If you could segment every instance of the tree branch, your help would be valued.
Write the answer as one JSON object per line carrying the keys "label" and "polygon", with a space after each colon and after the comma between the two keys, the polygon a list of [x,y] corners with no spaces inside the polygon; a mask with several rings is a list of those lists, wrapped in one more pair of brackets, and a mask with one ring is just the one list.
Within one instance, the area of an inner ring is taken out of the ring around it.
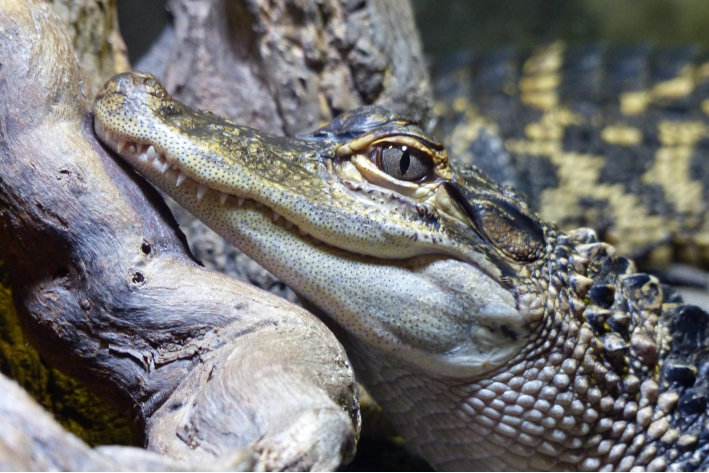
{"label": "tree branch", "polygon": [[183,238],[159,196],[137,176],[113,160],[94,138],[89,111],[89,93],[82,83],[72,46],[61,24],[45,5],[34,1],[6,0],[0,8],[0,238],[4,243],[0,255],[10,268],[13,296],[27,335],[45,358],[68,373],[88,383],[131,414],[151,450],[192,463],[220,461],[232,455],[235,448],[250,445],[258,455],[258,467],[270,469],[332,469],[352,454],[359,421],[352,373],[341,346],[324,326],[308,313],[276,297],[200,267],[190,255]]}

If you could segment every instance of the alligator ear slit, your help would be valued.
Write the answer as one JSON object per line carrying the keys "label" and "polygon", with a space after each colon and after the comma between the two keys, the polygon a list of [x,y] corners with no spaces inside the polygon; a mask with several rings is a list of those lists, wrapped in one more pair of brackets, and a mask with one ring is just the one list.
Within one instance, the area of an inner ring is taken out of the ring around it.
{"label": "alligator ear slit", "polygon": [[[448,181],[444,184],[450,196],[464,211],[473,223],[473,231],[490,242],[506,255],[519,261],[532,261],[538,258],[545,244],[543,229],[534,220],[504,200],[484,195],[478,196],[475,192],[456,182]],[[476,205],[479,196],[481,203]],[[500,231],[500,226],[505,227]]]}

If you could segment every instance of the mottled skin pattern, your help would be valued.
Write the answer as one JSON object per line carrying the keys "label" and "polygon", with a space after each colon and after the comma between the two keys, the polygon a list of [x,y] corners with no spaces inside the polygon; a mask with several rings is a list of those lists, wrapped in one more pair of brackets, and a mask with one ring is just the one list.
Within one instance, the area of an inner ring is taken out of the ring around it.
{"label": "mottled skin pattern", "polygon": [[[98,94],[95,102],[96,134],[143,175],[281,279],[346,332],[343,338],[361,379],[411,446],[438,469],[705,470],[709,468],[707,328],[709,315],[684,303],[653,277],[637,273],[633,264],[585,228],[565,233],[536,216],[512,189],[498,186],[477,169],[450,169],[445,149],[410,122],[378,108],[364,108],[345,115],[312,134],[295,139],[275,138],[187,107],[171,99],[150,74],[116,75]],[[408,176],[419,163],[427,172],[410,181],[392,177]]]}
{"label": "mottled skin pattern", "polygon": [[488,54],[461,56],[441,67],[436,84],[440,120],[438,134],[447,138],[452,162],[477,165],[495,180],[515,187],[545,220],[557,222],[563,230],[584,226],[596,229],[603,240],[612,243],[623,255],[635,258],[645,267],[662,267],[677,260],[709,269],[709,56],[689,47],[660,50],[640,46],[612,49],[601,46],[569,48],[559,43],[532,51],[502,50]]}

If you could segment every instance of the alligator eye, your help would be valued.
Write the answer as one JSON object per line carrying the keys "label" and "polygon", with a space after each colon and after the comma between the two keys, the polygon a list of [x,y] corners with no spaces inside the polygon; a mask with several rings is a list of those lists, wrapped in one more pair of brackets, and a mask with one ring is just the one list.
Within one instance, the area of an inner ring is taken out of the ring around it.
{"label": "alligator eye", "polygon": [[429,175],[433,166],[430,158],[420,151],[404,145],[400,146],[396,145],[377,146],[372,153],[372,160],[383,172],[396,179],[404,181],[418,181]]}

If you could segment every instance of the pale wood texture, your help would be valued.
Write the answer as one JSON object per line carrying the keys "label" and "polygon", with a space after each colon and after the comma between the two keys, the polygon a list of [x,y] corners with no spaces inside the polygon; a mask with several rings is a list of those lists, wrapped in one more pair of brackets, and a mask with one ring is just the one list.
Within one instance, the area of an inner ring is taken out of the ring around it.
{"label": "pale wood texture", "polygon": [[92,386],[129,413],[148,448],[192,465],[231,465],[236,451],[246,446],[255,452],[257,467],[269,469],[331,469],[352,455],[359,422],[353,374],[341,346],[325,326],[307,312],[283,300],[199,266],[190,255],[183,238],[158,195],[138,177],[108,155],[93,135],[89,107],[90,96],[80,75],[71,42],[57,17],[43,3],[7,0],[0,5],[0,235],[0,256],[9,268],[13,296],[27,336],[50,363]]}

